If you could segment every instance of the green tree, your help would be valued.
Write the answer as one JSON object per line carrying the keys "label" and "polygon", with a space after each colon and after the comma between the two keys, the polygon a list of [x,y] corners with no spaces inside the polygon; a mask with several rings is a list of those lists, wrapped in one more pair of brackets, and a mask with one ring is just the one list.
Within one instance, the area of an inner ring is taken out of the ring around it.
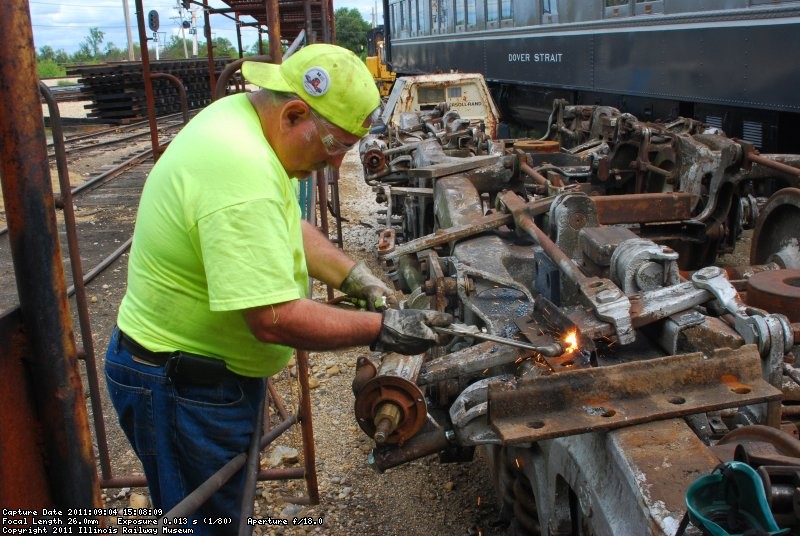
{"label": "green tree", "polygon": [[[234,58],[238,58],[238,49],[234,47],[230,40],[223,37],[212,38],[212,41],[214,58],[222,58],[227,57]],[[208,57],[208,49],[205,42],[199,43],[198,57]]]}
{"label": "green tree", "polygon": [[367,33],[370,28],[370,24],[363,19],[359,11],[354,8],[343,8],[336,9],[334,14],[335,20],[336,44],[352,51],[364,59],[366,55]]}
{"label": "green tree", "polygon": [[89,36],[85,38],[84,42],[87,46],[87,47],[91,52],[93,57],[96,58],[100,55],[101,46],[104,40],[105,32],[96,27],[89,28]]}
{"label": "green tree", "polygon": [[[172,35],[169,40],[165,44],[160,53],[160,57],[163,59],[184,59],[185,57],[184,50],[191,56],[193,44],[191,39],[183,39],[183,41],[179,35]],[[186,49],[184,49],[184,42],[186,46]]]}

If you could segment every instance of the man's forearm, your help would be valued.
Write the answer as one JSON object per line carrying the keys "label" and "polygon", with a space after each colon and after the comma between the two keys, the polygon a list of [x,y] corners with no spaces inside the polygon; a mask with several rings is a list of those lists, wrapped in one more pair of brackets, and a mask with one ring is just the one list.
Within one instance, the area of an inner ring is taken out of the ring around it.
{"label": "man's forearm", "polygon": [[367,346],[375,341],[381,329],[382,316],[377,313],[354,311],[330,306],[307,299],[300,299],[292,301],[250,309],[244,312],[245,319],[253,335],[262,342],[280,344],[306,350],[331,350],[356,346]]}
{"label": "man's forearm", "polygon": [[305,256],[308,270],[311,277],[339,289],[342,282],[356,263],[341,250],[333,244],[311,224],[305,221],[302,224]]}

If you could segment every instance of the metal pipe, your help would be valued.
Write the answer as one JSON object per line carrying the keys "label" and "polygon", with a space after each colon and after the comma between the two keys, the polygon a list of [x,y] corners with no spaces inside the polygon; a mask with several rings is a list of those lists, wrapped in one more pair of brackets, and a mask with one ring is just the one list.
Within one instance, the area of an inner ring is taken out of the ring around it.
{"label": "metal pipe", "polygon": [[187,94],[183,82],[177,77],[168,73],[151,73],[151,79],[165,79],[173,83],[177,88],[179,95],[181,107],[181,112],[184,124],[189,123],[189,115]]}
{"label": "metal pipe", "polygon": [[502,202],[512,213],[516,227],[528,234],[544,251],[566,276],[579,285],[589,283],[589,278],[583,274],[573,260],[560,249],[533,221],[532,217],[526,212],[526,203],[515,192],[507,191],[498,195]]}
{"label": "metal pipe", "polygon": [[800,178],[800,169],[794,167],[765,157],[759,154],[752,152],[746,154],[746,157],[749,161],[754,162],[774,170],[785,174],[795,178]]}
{"label": "metal pipe", "polygon": [[93,420],[97,441],[102,477],[111,478],[111,466],[101,400],[91,325],[83,277],[83,270],[77,231],[77,226],[72,199],[71,187],[65,149],[64,135],[58,106],[52,92],[44,83],[40,82],[39,87],[49,111],[61,196],[69,255],[74,288],[76,292],[76,302],[83,349],[83,358],[86,363],[86,371],[90,394],[90,402],[92,406]]}
{"label": "metal pipe", "polygon": [[209,88],[212,90],[211,99],[214,100],[213,90],[216,86],[216,78],[213,48],[214,48],[211,35],[211,30],[208,0],[203,0],[204,34],[206,40],[209,71]]}
{"label": "metal pipe", "polygon": [[253,513],[257,479],[257,475],[259,471],[260,457],[259,443],[263,428],[263,422],[267,398],[266,391],[260,402],[258,411],[254,421],[253,429],[247,455],[247,465],[245,473],[245,478],[238,530],[239,536],[246,536],[253,533],[253,525],[248,523],[248,519],[251,518]]}
{"label": "metal pipe", "polygon": [[312,421],[310,390],[308,379],[309,370],[308,363],[308,352],[303,350],[296,350],[296,357],[298,378],[300,385],[300,401],[298,411],[301,427],[301,432],[303,444],[303,455],[305,467],[305,478],[309,501],[309,504],[319,504],[319,493],[315,461],[315,451]]}
{"label": "metal pipe", "polygon": [[150,127],[153,156],[154,161],[157,161],[160,155],[160,147],[158,137],[158,132],[156,120],[154,96],[152,85],[148,44],[148,39],[145,31],[144,14],[143,4],[142,0],[135,0],[136,13],[140,45],[142,72],[146,99],[148,119]]}
{"label": "metal pipe", "polygon": [[[53,505],[64,507],[100,507],[100,496],[88,420],[77,360],[77,351],[73,335],[51,185],[43,118],[39,97],[35,52],[28,4],[27,0],[11,0],[0,3],[0,48],[3,52],[0,74],[0,177],[8,222],[10,247],[20,301],[22,331],[20,343],[29,345],[31,352],[25,359],[29,377],[27,391],[33,402],[38,421],[28,424],[39,428],[40,442],[27,448],[41,449],[42,468],[45,472]],[[37,486],[32,482],[24,484],[14,495],[22,499],[42,491],[25,489],[24,485]],[[13,462],[4,458],[4,464]]]}

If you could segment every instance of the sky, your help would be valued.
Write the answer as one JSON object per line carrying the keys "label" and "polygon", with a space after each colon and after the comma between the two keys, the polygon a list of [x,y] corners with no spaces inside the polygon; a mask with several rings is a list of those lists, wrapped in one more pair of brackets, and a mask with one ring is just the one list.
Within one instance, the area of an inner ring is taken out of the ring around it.
{"label": "sky", "polygon": [[[68,54],[75,53],[89,34],[89,28],[97,27],[104,32],[104,46],[110,42],[123,50],[127,50],[127,35],[125,27],[124,0],[29,0],[35,47],[37,51],[47,44],[54,50],[64,49]],[[159,40],[168,41],[172,34],[179,34],[178,0],[142,0],[145,14],[154,9],[159,13]],[[373,11],[377,10],[378,25],[382,20],[382,0],[333,0],[334,10],[344,7],[358,9],[365,21],[372,22]],[[236,31],[233,21],[222,15],[211,15],[212,37],[223,37],[236,44]],[[243,46],[247,48],[257,41],[257,30],[244,27],[242,31]],[[138,43],[134,0],[128,0],[132,39]],[[222,0],[209,0],[210,7],[227,7]],[[202,41],[202,13],[197,13],[197,20],[200,27],[199,35]]]}

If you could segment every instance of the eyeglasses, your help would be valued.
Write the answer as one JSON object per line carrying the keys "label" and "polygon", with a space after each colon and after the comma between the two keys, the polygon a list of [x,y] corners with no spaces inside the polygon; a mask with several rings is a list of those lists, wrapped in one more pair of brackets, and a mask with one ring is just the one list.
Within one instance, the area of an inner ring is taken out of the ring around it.
{"label": "eyeglasses", "polygon": [[317,128],[321,141],[325,148],[328,155],[333,156],[344,154],[353,148],[357,142],[347,144],[337,139],[325,125],[325,120],[319,117],[317,113],[311,110],[310,115]]}

